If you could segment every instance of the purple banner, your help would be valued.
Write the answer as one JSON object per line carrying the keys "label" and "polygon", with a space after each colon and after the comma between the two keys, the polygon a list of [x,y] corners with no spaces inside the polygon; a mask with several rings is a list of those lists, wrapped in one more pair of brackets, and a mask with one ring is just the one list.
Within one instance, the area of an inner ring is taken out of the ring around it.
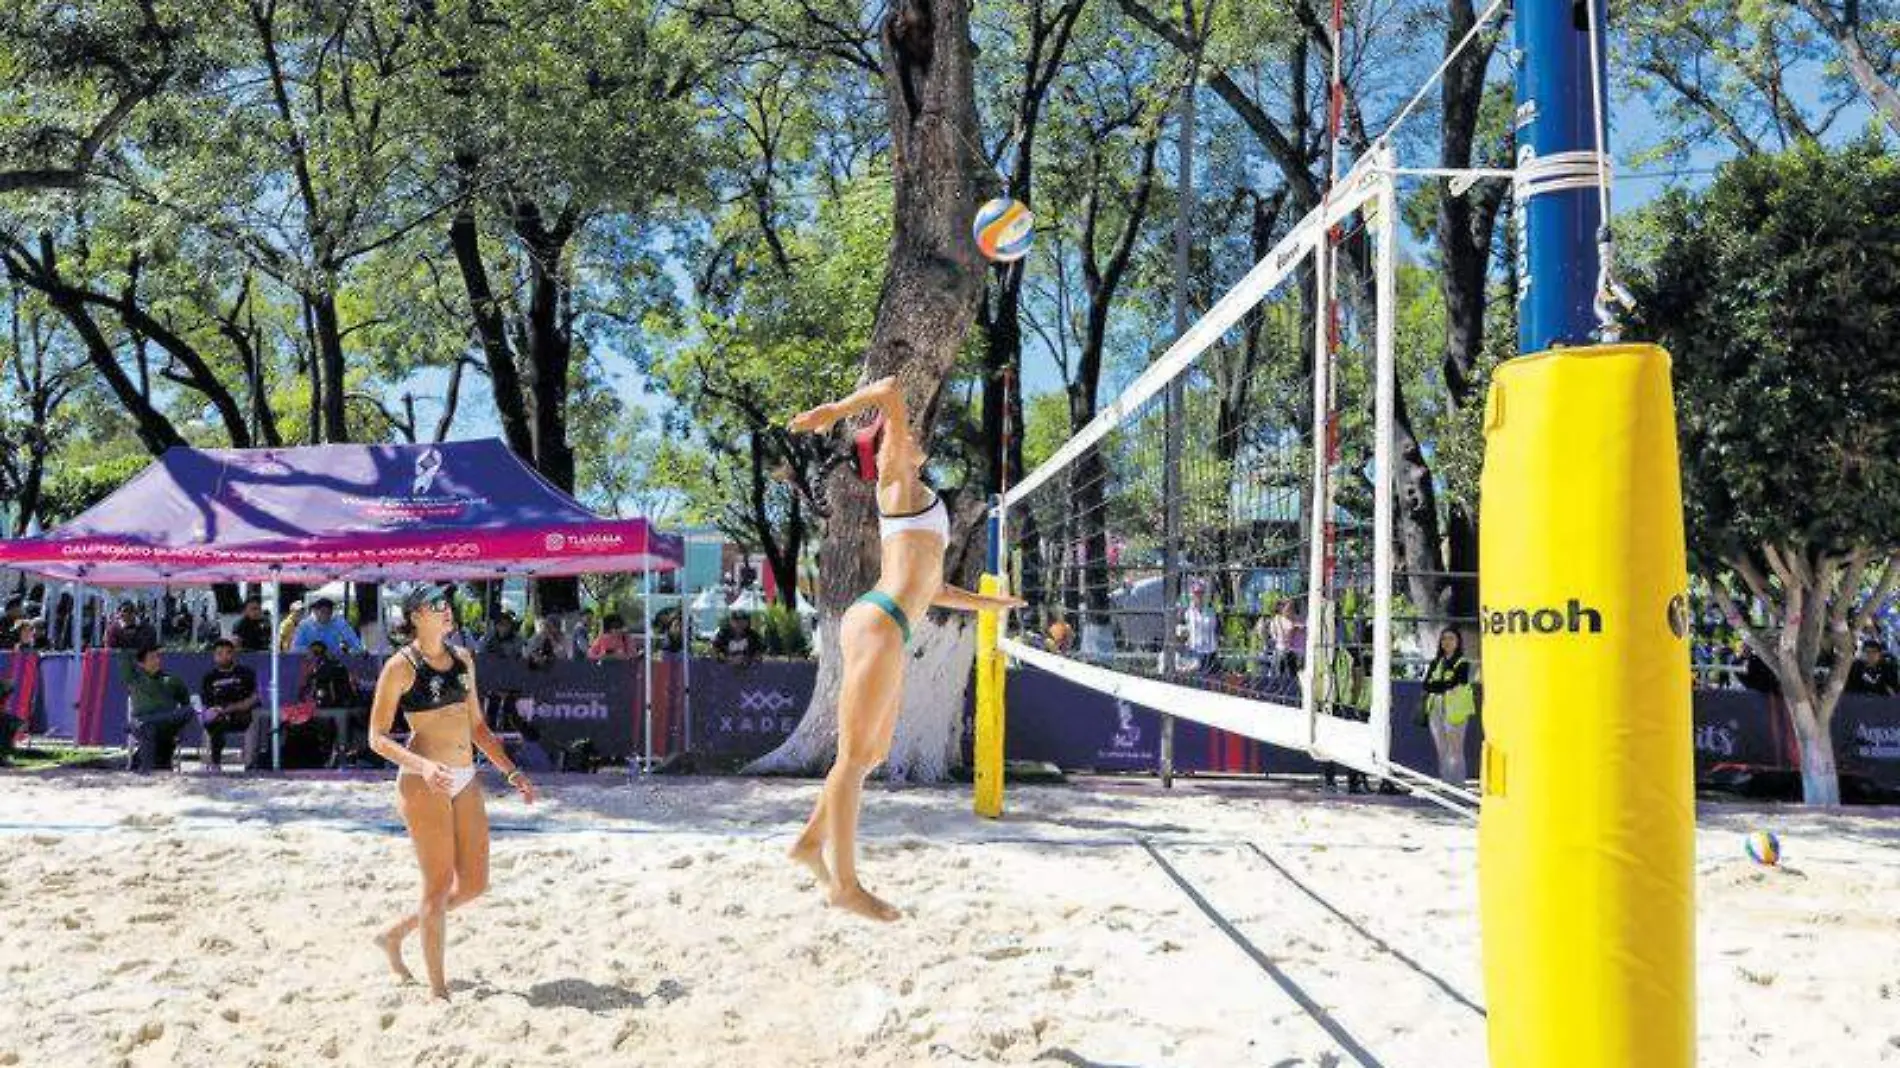
{"label": "purple banner", "polygon": [[[522,662],[477,659],[478,680],[492,726],[524,735],[551,756],[586,740],[599,758],[615,761],[643,752],[645,683],[640,661],[598,663],[561,661],[533,671]],[[1161,718],[1155,710],[1119,700],[1026,666],[1008,674],[1009,735],[1006,754],[1012,759],[1046,761],[1071,770],[1148,773],[1157,767]],[[690,665],[692,749],[711,756],[744,760],[768,753],[793,731],[812,698],[818,666],[811,661],[766,661],[748,667],[695,659]],[[1695,695],[1695,759],[1699,779],[1720,764],[1795,769],[1799,758],[1792,728],[1778,700],[1748,691],[1698,691]],[[125,739],[126,691],[110,654],[94,651],[82,661],[58,655],[39,658],[35,706],[44,713],[35,733],[115,746]],[[1861,775],[1888,788],[1900,788],[1900,698],[1843,696],[1832,727],[1842,773]],[[1315,766],[1303,755],[1177,719],[1176,767],[1188,773],[1311,773]],[[665,657],[653,665],[654,749],[662,757],[685,747],[688,664]],[[1436,771],[1436,755],[1425,727],[1415,721],[1423,691],[1415,681],[1394,685],[1392,756],[1396,762],[1428,773]],[[166,653],[165,666],[195,690],[211,663],[210,654]],[[346,658],[366,702],[383,660],[372,657]],[[282,658],[284,702],[295,702],[302,656],[288,653]],[[269,657],[249,654],[241,659],[258,673],[261,692],[268,696]],[[1467,733],[1467,766],[1475,769],[1483,734],[1481,721]],[[0,673],[11,673],[16,657],[0,653]]]}
{"label": "purple banner", "polygon": [[749,665],[722,664],[716,661],[695,661],[692,666],[692,696],[695,750],[710,756],[748,760],[769,753],[793,731],[808,706],[816,684],[817,664],[811,661],[764,661]]}
{"label": "purple banner", "polygon": [[[1153,709],[1123,701],[1029,666],[1010,672],[1007,680],[1008,734],[1005,753],[1010,759],[1047,761],[1064,768],[1119,772],[1154,771],[1158,766],[1161,715]],[[1303,754],[1209,728],[1189,720],[1175,720],[1175,767],[1182,772],[1239,773],[1314,773],[1318,766]],[[1436,771],[1436,754],[1426,727],[1415,722],[1423,692],[1417,682],[1401,682],[1394,685],[1392,760],[1427,773]],[[1466,736],[1467,766],[1475,768],[1482,737],[1481,723],[1474,723]]]}

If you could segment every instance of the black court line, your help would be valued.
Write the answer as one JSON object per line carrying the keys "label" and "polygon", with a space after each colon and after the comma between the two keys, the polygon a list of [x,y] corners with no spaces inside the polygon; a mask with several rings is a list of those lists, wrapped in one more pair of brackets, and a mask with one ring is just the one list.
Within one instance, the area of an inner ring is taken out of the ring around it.
{"label": "black court line", "polygon": [[1216,909],[1159,851],[1151,842],[1144,840],[1139,844],[1163,871],[1222,933],[1249,957],[1338,1044],[1365,1068],[1384,1068],[1383,1064],[1359,1043],[1349,1032]]}
{"label": "black court line", "polygon": [[1244,845],[1269,865],[1283,878],[1307,897],[1330,913],[1380,951],[1398,960],[1417,974],[1431,982],[1450,997],[1481,1017],[1488,1017],[1486,1009],[1472,1000],[1439,975],[1390,944],[1334,905],[1304,883],[1255,843],[1248,842]]}

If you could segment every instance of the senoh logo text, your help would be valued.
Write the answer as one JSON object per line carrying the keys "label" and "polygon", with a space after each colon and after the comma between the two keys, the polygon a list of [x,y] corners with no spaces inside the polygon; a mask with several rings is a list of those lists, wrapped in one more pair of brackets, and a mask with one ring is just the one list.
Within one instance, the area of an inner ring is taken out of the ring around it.
{"label": "senoh logo text", "polygon": [[1480,606],[1480,620],[1486,635],[1600,634],[1604,630],[1600,611],[1585,605],[1578,599],[1572,597],[1564,607],[1500,607]]}

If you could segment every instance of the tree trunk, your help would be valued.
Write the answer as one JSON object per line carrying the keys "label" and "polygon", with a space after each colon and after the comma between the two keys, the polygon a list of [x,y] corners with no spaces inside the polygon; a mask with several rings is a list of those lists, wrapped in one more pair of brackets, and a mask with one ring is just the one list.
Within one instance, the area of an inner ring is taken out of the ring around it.
{"label": "tree trunk", "polygon": [[[929,441],[943,385],[975,320],[981,293],[981,268],[968,227],[974,211],[974,176],[980,172],[967,4],[962,0],[894,0],[881,26],[881,54],[890,130],[895,209],[893,239],[862,381],[895,375],[906,393],[920,439]],[[832,510],[821,545],[820,607],[820,674],[811,705],[791,738],[748,770],[759,772],[816,772],[835,754],[840,656],[836,634],[838,620],[853,600],[876,582],[878,540],[872,488],[842,466],[828,478]],[[917,780],[942,774],[956,753],[953,725],[959,722],[972,666],[970,643],[935,631],[966,629],[970,621],[926,619],[918,629],[916,673],[906,688],[904,713],[904,772]],[[982,527],[980,504],[965,499],[957,510],[948,558],[969,563],[968,539]],[[949,664],[942,670],[919,666],[939,655]],[[949,581],[969,581],[947,562]],[[940,642],[950,642],[955,651],[934,652]]]}
{"label": "tree trunk", "polygon": [[345,401],[345,359],[341,337],[340,318],[333,291],[327,290],[310,296],[309,301],[314,317],[323,441],[327,443],[350,442]]}
{"label": "tree trunk", "polygon": [[1900,91],[1885,81],[1857,36],[1856,28],[1843,21],[1824,0],[1796,0],[1797,5],[1820,24],[1823,30],[1841,50],[1843,62],[1878,114],[1895,133],[1900,133]]}
{"label": "tree trunk", "polygon": [[1813,700],[1805,697],[1789,697],[1789,706],[1799,740],[1804,804],[1822,807],[1838,807],[1841,803],[1840,784],[1831,729],[1832,709],[1823,714],[1818,714]]}

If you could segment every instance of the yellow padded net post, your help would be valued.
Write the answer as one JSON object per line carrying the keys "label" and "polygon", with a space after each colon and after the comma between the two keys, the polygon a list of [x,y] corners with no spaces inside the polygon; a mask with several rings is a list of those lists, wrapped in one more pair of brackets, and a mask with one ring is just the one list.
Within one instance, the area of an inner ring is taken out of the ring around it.
{"label": "yellow padded net post", "polygon": [[[1004,658],[998,648],[1000,613],[996,611],[978,612],[977,627],[975,729],[973,750],[975,789],[975,811],[980,817],[997,818],[1002,815],[1004,794]],[[1004,586],[999,576],[987,574],[980,579],[979,593],[991,596],[1000,595]]]}
{"label": "yellow padded net post", "polygon": [[1694,808],[1685,547],[1669,356],[1651,345],[1607,345],[1557,350],[1509,361],[1496,372],[1487,407],[1480,538],[1484,687],[1480,879],[1490,1064],[1506,1068],[1694,1068]]}

